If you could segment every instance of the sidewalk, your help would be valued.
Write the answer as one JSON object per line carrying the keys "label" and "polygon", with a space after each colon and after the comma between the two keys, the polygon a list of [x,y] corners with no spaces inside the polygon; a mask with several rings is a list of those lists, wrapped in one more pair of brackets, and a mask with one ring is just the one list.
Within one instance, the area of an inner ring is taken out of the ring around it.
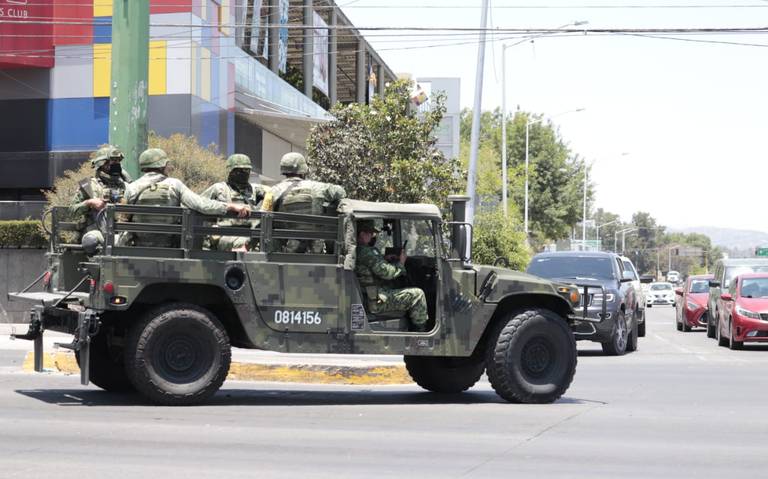
{"label": "sidewalk", "polygon": [[[371,355],[305,354],[290,354],[267,351],[232,348],[232,361],[228,379],[233,380],[317,383],[354,384],[406,384],[411,382],[401,356]],[[44,368],[50,370],[68,374],[80,374],[74,356],[71,350],[55,347],[54,343],[69,343],[73,337],[65,334],[49,331],[44,334]],[[33,371],[33,342],[24,340],[11,340],[9,336],[14,328],[16,333],[26,333],[27,324],[0,324],[0,350],[22,350],[27,352],[24,364],[24,371]]]}

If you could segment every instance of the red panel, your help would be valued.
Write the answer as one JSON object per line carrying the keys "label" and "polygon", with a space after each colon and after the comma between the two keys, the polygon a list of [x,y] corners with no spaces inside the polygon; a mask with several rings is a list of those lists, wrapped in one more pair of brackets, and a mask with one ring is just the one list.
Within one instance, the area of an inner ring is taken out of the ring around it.
{"label": "red panel", "polygon": [[[193,0],[159,0],[151,0],[150,9],[150,14],[167,13],[187,13],[192,11],[192,6]],[[202,0],[195,0],[194,1],[199,2]]]}
{"label": "red panel", "polygon": [[[54,65],[52,34],[52,7],[49,2],[19,2],[10,3],[6,1],[0,2],[0,29],[0,68],[29,67],[39,67],[50,68]],[[29,23],[36,21],[43,23]]]}
{"label": "red panel", "polygon": [[54,0],[54,17],[58,20],[65,22],[76,23],[80,22],[80,24],[58,24],[53,26],[54,38],[54,45],[84,45],[92,43],[93,27],[92,23],[93,19],[93,0]]}

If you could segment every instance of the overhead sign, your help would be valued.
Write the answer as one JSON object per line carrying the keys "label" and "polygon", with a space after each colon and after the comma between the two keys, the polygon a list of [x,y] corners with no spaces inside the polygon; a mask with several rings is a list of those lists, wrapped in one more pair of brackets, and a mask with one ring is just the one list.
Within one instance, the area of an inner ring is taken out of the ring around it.
{"label": "overhead sign", "polygon": [[758,256],[762,257],[764,256],[768,256],[768,247],[758,247],[760,248],[756,248],[755,255]]}

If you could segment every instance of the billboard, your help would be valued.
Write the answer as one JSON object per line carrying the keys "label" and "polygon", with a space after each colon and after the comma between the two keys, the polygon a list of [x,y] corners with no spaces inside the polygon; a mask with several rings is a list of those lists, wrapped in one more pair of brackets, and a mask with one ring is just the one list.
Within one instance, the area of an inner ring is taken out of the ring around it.
{"label": "billboard", "polygon": [[314,47],[313,54],[313,86],[328,96],[328,83],[329,79],[328,56],[329,45],[327,24],[317,12],[313,12],[313,23],[314,27],[313,34],[313,43]]}
{"label": "billboard", "polygon": [[52,0],[0,0],[0,68],[33,67],[51,68],[54,64],[53,51],[53,25],[45,20],[52,20]]}

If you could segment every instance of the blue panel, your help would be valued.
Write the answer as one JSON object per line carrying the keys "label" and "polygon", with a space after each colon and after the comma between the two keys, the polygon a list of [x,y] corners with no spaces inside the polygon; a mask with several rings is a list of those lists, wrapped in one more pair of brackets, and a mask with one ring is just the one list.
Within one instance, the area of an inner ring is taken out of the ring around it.
{"label": "blue panel", "polygon": [[93,17],[93,43],[112,43],[112,16],[108,17]]}
{"label": "blue panel", "polygon": [[93,150],[108,141],[108,128],[109,98],[67,98],[49,100],[48,109],[48,122],[47,149],[51,151],[64,151]]}
{"label": "blue panel", "polygon": [[211,61],[211,102],[216,105],[221,105],[220,90],[220,60],[218,56],[212,56]]}
{"label": "blue panel", "polygon": [[231,154],[235,153],[235,115],[234,111],[226,111],[227,119],[227,154]]}
{"label": "blue panel", "polygon": [[216,145],[216,151],[223,151],[222,145],[219,144],[220,139],[219,130],[219,120],[220,110],[217,106],[196,97],[192,97],[191,134],[196,137],[200,145],[206,147],[212,144]]}

